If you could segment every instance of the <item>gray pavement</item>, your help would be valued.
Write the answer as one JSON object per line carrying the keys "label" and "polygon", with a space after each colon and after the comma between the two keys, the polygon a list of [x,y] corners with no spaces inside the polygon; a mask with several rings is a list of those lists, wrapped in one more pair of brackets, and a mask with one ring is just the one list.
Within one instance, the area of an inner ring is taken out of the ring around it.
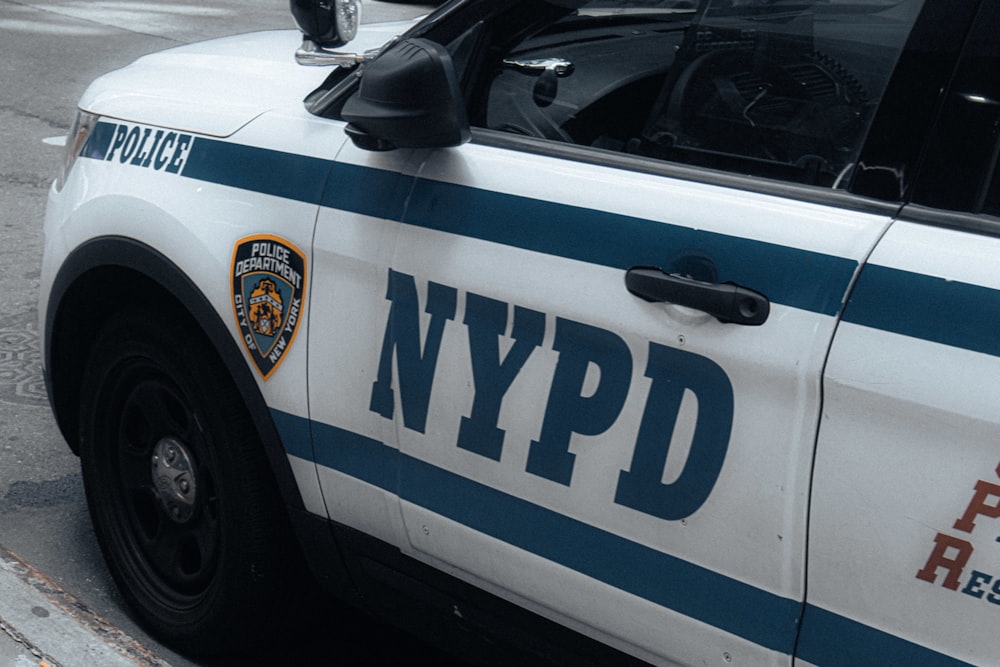
{"label": "gray pavement", "polygon": [[44,658],[40,652],[25,641],[17,634],[15,629],[9,628],[4,622],[0,620],[0,665],[15,667],[23,667],[41,665]]}
{"label": "gray pavement", "polygon": [[114,667],[169,667],[168,663],[159,658],[149,649],[101,617],[80,600],[8,550],[0,547],[0,664],[4,667],[61,667],[75,664]]}

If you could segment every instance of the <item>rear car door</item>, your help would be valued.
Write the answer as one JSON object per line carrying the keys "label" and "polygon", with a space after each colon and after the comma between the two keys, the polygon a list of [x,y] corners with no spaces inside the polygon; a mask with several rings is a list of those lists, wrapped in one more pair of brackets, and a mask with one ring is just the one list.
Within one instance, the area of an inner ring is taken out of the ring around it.
{"label": "rear car door", "polygon": [[809,598],[798,655],[809,664],[855,665],[891,661],[900,664],[996,664],[998,657],[994,633],[1000,604],[1000,523],[1000,454],[997,447],[1000,362],[1000,190],[996,169],[1000,112],[1000,90],[995,73],[1000,62],[1000,13],[995,3],[982,3],[953,78],[919,178],[912,185],[912,201],[879,243],[854,288],[833,345],[824,383],[824,413],[818,443],[810,534]]}
{"label": "rear car door", "polygon": [[[805,593],[805,562],[810,474],[821,400],[821,373],[842,306],[856,273],[890,223],[896,208],[843,193],[869,123],[922,4],[910,2],[859,10],[852,4],[821,12],[808,5],[779,13],[702,2],[698,12],[586,11],[540,32],[523,17],[539,3],[514,3],[447,43],[468,87],[475,137],[470,145],[425,153],[385,276],[380,359],[369,410],[394,423],[399,447],[398,491],[411,554],[642,658],[690,664],[714,660],[788,665],[793,655]],[[571,75],[556,72],[567,61]]]}

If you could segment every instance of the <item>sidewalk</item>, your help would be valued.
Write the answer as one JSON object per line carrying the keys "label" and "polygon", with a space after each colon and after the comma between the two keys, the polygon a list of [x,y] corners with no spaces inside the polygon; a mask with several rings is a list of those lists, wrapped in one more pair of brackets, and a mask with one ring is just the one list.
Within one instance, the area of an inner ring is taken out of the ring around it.
{"label": "sidewalk", "polygon": [[29,648],[22,643],[17,641],[9,634],[3,626],[3,622],[0,622],[0,666],[5,667],[26,667],[38,665],[42,667],[48,667],[48,663],[42,658],[33,654]]}
{"label": "sidewalk", "polygon": [[99,665],[103,667],[171,667],[153,654],[149,650],[96,614],[83,603],[5,548],[0,545],[0,667],[67,667]]}

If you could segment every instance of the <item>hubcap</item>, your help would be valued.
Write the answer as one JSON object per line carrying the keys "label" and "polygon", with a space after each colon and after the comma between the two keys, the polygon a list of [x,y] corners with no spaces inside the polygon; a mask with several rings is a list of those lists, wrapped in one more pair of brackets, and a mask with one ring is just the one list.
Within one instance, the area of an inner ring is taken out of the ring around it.
{"label": "hubcap", "polygon": [[152,465],[152,480],[156,495],[167,515],[176,523],[183,524],[189,521],[194,514],[197,496],[197,488],[192,457],[183,443],[174,437],[164,437],[155,444],[151,461]]}

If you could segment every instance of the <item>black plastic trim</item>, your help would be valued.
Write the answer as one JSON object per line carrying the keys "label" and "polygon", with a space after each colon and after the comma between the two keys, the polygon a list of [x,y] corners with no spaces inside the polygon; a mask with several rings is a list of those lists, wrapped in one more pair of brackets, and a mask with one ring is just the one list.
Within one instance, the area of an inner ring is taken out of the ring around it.
{"label": "black plastic trim", "polygon": [[293,508],[289,510],[290,521],[313,581],[320,585],[321,590],[356,606],[360,606],[363,602],[345,564],[342,551],[337,541],[330,521],[325,517],[314,514],[303,509]]}
{"label": "black plastic trim", "polygon": [[760,326],[767,320],[771,305],[765,295],[731,282],[721,283],[700,281],[686,276],[667,273],[656,267],[632,267],[626,272],[625,281],[627,290],[634,295],[650,302],[666,302],[700,310],[713,316],[721,322],[750,326]]}
{"label": "black plastic trim", "polygon": [[981,214],[948,211],[919,205],[908,205],[901,211],[900,220],[988,236],[1000,238],[1000,218]]}

